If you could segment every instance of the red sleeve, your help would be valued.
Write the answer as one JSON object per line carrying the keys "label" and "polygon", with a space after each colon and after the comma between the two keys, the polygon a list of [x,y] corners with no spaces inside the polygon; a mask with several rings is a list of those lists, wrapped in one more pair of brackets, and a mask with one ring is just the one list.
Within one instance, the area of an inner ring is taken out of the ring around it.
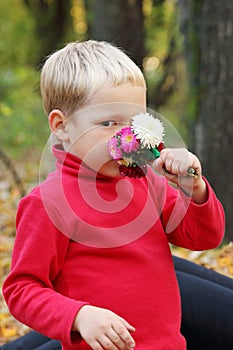
{"label": "red sleeve", "polygon": [[67,344],[71,344],[73,339],[80,341],[81,337],[71,337],[71,331],[74,318],[81,307],[87,303],[69,298],[56,292],[53,288],[53,282],[57,276],[63,263],[69,244],[69,239],[57,230],[51,222],[42,203],[41,199],[31,194],[25,198],[20,202],[16,220],[17,232],[13,253],[11,270],[3,285],[3,293],[10,311],[15,318],[32,328],[54,339],[57,339]]}
{"label": "red sleeve", "polygon": [[196,204],[180,191],[167,184],[165,204],[161,216],[163,225],[169,242],[177,246],[178,246],[193,250],[204,250],[216,248],[221,243],[224,236],[225,222],[225,217],[222,205],[217,198],[213,190],[204,177],[207,186],[208,198],[206,202],[202,204]]}

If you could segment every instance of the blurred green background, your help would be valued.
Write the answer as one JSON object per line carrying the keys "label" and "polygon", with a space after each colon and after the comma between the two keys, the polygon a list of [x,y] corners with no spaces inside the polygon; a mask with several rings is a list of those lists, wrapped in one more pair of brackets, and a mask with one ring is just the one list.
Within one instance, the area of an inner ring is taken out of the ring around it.
{"label": "blurred green background", "polygon": [[[67,42],[74,40],[85,40],[89,38],[95,38],[99,35],[90,35],[90,31],[99,31],[93,28],[93,21],[94,1],[87,2],[92,7],[88,13],[84,1],[63,1],[61,16],[66,23],[65,28],[59,31],[58,28],[60,19],[57,14],[59,1],[44,1],[44,6],[40,5],[41,1],[35,1],[12,0],[11,2],[2,0],[0,4],[0,12],[1,16],[0,31],[1,40],[0,45],[0,114],[1,128],[0,132],[1,142],[5,149],[15,156],[19,156],[30,148],[41,149],[48,136],[47,119],[43,111],[39,91],[39,78],[40,68],[44,57],[53,51],[63,46]],[[141,30],[141,41],[133,35],[128,39],[129,43],[138,40],[137,46],[139,50],[138,60],[142,66],[148,83],[148,97],[151,107],[159,111],[176,124],[183,136],[187,138],[186,127],[186,118],[181,119],[185,112],[185,106],[187,98],[187,83],[184,60],[180,57],[181,51],[182,39],[177,29],[175,5],[173,1],[165,1],[154,7],[152,1],[143,1],[142,6],[144,26]],[[113,33],[111,37],[107,28],[109,39],[102,36],[96,39],[108,40],[124,48],[134,60],[134,52],[130,52],[128,43],[121,39],[121,35],[125,36],[125,28],[120,27],[111,29]],[[136,19],[131,28],[133,34],[138,24]],[[121,1],[115,1],[114,7],[121,5]],[[176,70],[180,71],[180,77],[177,81]],[[107,7],[112,7],[111,1],[106,1]],[[98,5],[104,5],[104,1],[96,1]],[[109,26],[114,20],[114,14],[112,14]],[[165,59],[172,61],[164,63]],[[126,19],[125,27],[129,24]],[[51,30],[45,31],[48,26]],[[170,72],[164,71],[169,68]],[[118,16],[122,16],[121,11]]]}

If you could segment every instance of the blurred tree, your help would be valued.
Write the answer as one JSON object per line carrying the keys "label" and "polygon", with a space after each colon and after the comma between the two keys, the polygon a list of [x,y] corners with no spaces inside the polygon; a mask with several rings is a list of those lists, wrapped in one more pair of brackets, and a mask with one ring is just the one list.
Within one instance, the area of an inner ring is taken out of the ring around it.
{"label": "blurred tree", "polygon": [[[148,104],[152,107],[158,108],[166,103],[168,99],[174,91],[176,79],[176,72],[175,68],[176,56],[176,46],[175,33],[174,27],[172,33],[167,27],[172,27],[174,23],[172,16],[174,7],[169,0],[107,0],[84,0],[88,23],[88,37],[97,40],[104,40],[115,44],[123,49],[145,73],[145,62],[150,63],[150,67],[154,58],[158,61],[158,57],[153,57],[151,61],[149,58],[145,61],[146,56],[154,56],[156,50],[156,55],[160,53],[161,58],[159,62],[160,68],[155,79],[156,72],[150,80],[151,68],[149,73],[145,75],[150,88],[148,92]],[[163,33],[167,31],[171,34],[169,38]],[[154,72],[158,67],[153,67]]]}
{"label": "blurred tree", "polygon": [[149,55],[154,55],[154,51],[160,53],[160,61],[159,68],[152,78],[150,73],[145,75],[149,85],[148,104],[152,107],[158,108],[166,103],[175,90],[176,76],[176,60],[177,56],[176,47],[176,32],[174,29],[174,5],[171,0],[70,0],[66,1],[58,0],[22,0],[29,10],[33,17],[35,24],[35,29],[37,40],[36,51],[36,63],[42,63],[43,59],[46,55],[59,47],[64,46],[65,38],[72,37],[75,30],[77,39],[89,39],[103,40],[111,42],[124,49],[129,56],[133,59],[140,68],[144,69],[145,56]]}
{"label": "blurred tree", "polygon": [[27,149],[31,151],[41,145],[46,139],[48,132],[47,121],[44,115],[40,98],[38,94],[39,76],[34,64],[37,55],[35,55],[37,42],[34,39],[34,21],[32,17],[28,15],[27,9],[21,1],[15,0],[11,1],[10,6],[8,0],[0,0],[0,15],[1,19],[0,24],[0,118],[0,142],[1,154],[5,151],[9,157],[14,156],[22,156],[23,149]]}
{"label": "blurred tree", "polygon": [[93,15],[92,19],[89,23],[89,34],[90,38],[111,42],[123,48],[128,53],[138,66],[142,68],[142,64],[144,56],[144,42],[143,19],[142,6],[143,0],[136,0],[132,1],[128,0],[99,0],[94,1],[86,0],[85,5],[89,10],[93,11]]}
{"label": "blurred tree", "polygon": [[0,159],[3,163],[12,176],[13,180],[15,184],[19,190],[21,197],[25,196],[26,192],[25,193],[24,185],[10,157],[0,148]]}
{"label": "blurred tree", "polygon": [[179,6],[181,14],[181,27],[185,40],[185,49],[188,66],[188,71],[190,79],[191,105],[193,140],[193,148],[196,154],[198,154],[203,164],[204,173],[216,191],[217,194],[224,206],[226,214],[226,238],[233,241],[233,183],[232,179],[233,169],[233,165],[231,151],[233,147],[233,86],[232,82],[233,74],[232,64],[233,6],[233,1],[228,1],[220,2],[217,0],[179,0]]}
{"label": "blurred tree", "polygon": [[167,0],[144,0],[143,3],[145,40],[145,49],[147,57],[144,60],[144,72],[149,86],[148,93],[148,104],[154,108],[158,109],[165,104],[175,91],[177,87],[177,71],[178,49],[178,30],[176,22],[176,8],[173,1]]}
{"label": "blurred tree", "polygon": [[72,22],[70,14],[72,5],[72,0],[23,0],[24,3],[28,8],[35,21],[35,30],[37,38],[37,63],[41,63],[41,59],[43,62],[43,58],[49,54],[54,50],[59,48],[64,45],[68,34],[72,31]]}

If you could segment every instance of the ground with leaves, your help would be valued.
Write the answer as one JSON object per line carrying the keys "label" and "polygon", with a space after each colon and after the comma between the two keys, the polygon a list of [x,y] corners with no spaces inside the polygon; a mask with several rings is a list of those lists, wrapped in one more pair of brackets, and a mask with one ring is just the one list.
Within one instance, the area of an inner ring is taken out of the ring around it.
{"label": "ground with leaves", "polygon": [[[15,232],[15,214],[18,202],[21,196],[19,188],[15,185],[12,177],[8,170],[1,164],[0,185],[0,285],[1,285],[9,271],[11,259],[11,255],[14,242]],[[219,249],[203,252],[191,251],[172,247],[173,254],[192,261],[219,272],[233,278],[233,244],[225,244]],[[28,328],[17,321],[11,316],[1,294],[0,295],[0,345],[24,334],[28,331]],[[16,168],[24,184],[26,192],[38,183],[38,160],[29,159],[29,162],[23,164],[16,164]]]}
{"label": "ground with leaves", "polygon": [[[1,170],[0,175],[0,286],[1,286],[10,269],[11,257],[15,235],[15,215],[17,207],[17,204],[22,195],[22,190],[19,186],[15,184],[14,178],[11,173],[0,160],[0,166]],[[19,323],[11,316],[5,303],[1,293],[0,294],[0,345],[13,339],[27,332],[27,327]],[[24,186],[26,193],[38,183],[39,163],[38,157],[34,155],[27,155],[27,162],[25,163],[17,162],[14,166]]]}

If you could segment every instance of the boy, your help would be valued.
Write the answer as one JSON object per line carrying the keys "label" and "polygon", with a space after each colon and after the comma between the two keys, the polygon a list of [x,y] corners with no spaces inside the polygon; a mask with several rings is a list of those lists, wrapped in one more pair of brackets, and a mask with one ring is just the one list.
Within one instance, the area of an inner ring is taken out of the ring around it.
{"label": "boy", "polygon": [[[215,248],[222,240],[224,228],[224,216],[222,208],[208,183],[201,175],[201,166],[197,157],[183,149],[165,149],[152,166],[164,176],[159,176],[149,169],[147,176],[137,179],[122,179],[119,173],[119,165],[108,155],[107,141],[125,125],[130,125],[132,115],[146,109],[146,87],[141,71],[123,52],[109,44],[102,42],[88,41],[83,43],[71,43],[48,58],[42,70],[41,79],[41,91],[50,126],[59,143],[53,150],[57,163],[57,169],[42,183],[20,202],[17,217],[17,235],[13,254],[11,271],[3,286],[4,296],[13,315],[22,322],[52,338],[60,340],[64,349],[124,350],[135,348],[139,350],[186,349],[185,340],[180,333],[180,298],[168,242],[188,248],[197,250]],[[195,169],[198,175],[192,178],[185,175],[190,167]],[[177,184],[180,189],[176,189],[168,184],[167,179]],[[175,221],[170,219],[175,210]]]}

